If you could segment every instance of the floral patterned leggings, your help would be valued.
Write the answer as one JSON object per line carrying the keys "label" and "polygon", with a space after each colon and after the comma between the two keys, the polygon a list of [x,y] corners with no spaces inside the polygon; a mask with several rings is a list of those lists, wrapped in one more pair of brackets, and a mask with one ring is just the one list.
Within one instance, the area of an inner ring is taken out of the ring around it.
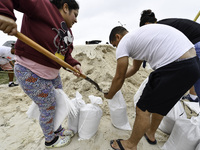
{"label": "floral patterned leggings", "polygon": [[[16,64],[14,68],[15,74],[16,77],[21,87],[26,94],[38,105],[40,112],[40,117],[39,122],[45,137],[45,141],[48,142],[52,141],[55,137],[56,135],[53,130],[54,128],[54,120],[56,105],[56,100],[54,91],[54,87],[55,89],[57,88],[62,89],[62,84],[61,80],[60,75],[56,76],[58,77],[52,80],[49,80],[41,78],[35,74],[30,70],[18,64]],[[58,130],[60,130],[61,126]]]}

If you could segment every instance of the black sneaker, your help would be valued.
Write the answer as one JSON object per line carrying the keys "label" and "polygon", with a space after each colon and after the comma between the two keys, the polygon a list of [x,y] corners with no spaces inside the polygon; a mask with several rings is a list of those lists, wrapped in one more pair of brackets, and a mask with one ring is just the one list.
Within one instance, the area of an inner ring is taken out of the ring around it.
{"label": "black sneaker", "polygon": [[11,87],[17,86],[19,85],[13,82],[11,84],[10,82],[8,86]]}

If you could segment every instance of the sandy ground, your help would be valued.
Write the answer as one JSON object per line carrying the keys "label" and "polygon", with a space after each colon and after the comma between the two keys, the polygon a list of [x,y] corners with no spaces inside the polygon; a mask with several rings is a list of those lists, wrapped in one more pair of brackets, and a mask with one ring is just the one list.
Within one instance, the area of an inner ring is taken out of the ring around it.
{"label": "sandy ground", "polygon": [[[29,119],[26,113],[32,101],[22,90],[20,87],[16,87],[8,88],[7,85],[0,85],[0,146],[0,150],[45,150],[44,139],[41,129],[37,120]],[[87,96],[92,95],[102,97],[104,103],[100,106],[103,111],[103,115],[101,119],[99,128],[96,134],[89,140],[78,141],[78,136],[77,134],[73,137],[72,142],[68,146],[61,148],[56,148],[59,150],[107,150],[111,150],[109,141],[117,138],[126,139],[130,136],[131,132],[117,129],[111,123],[108,104],[107,100],[103,98],[103,94],[96,90],[92,84],[85,80],[80,78],[77,78],[71,73],[61,69],[60,73],[63,81],[63,89],[70,98],[74,98],[76,91],[79,91],[86,103],[90,102]],[[91,45],[83,46],[75,46],[75,50],[73,52],[74,57],[81,62],[84,74],[92,79],[99,84],[101,88],[108,89],[115,73],[116,62],[115,57],[115,49],[108,45]],[[131,126],[133,126],[135,115],[134,101],[133,97],[140,85],[152,70],[147,68],[146,69],[140,68],[137,74],[126,80],[122,88],[122,92],[126,102],[128,118]],[[156,136],[158,144],[153,146],[148,144],[144,138],[142,138],[138,146],[138,150],[160,150],[163,144],[165,143],[169,136],[158,129]],[[63,127],[67,127],[67,118],[63,123]]]}

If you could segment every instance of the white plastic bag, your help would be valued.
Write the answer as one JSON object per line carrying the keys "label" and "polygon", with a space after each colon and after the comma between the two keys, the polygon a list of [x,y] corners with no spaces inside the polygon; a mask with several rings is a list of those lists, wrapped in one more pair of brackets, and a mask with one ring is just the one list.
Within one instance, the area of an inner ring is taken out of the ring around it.
{"label": "white plastic bag", "polygon": [[200,142],[199,142],[195,150],[200,150]]}
{"label": "white plastic bag", "polygon": [[127,115],[127,109],[125,101],[121,91],[120,89],[114,96],[111,100],[108,100],[109,109],[110,111],[111,121],[113,125],[114,126],[119,129],[126,130],[132,130],[132,129],[129,123]]}
{"label": "white plastic bag", "polygon": [[171,134],[173,128],[176,120],[180,118],[182,118],[187,119],[187,115],[183,107],[183,106],[179,100],[177,103],[170,111],[167,115],[163,117],[163,119],[160,124],[159,127],[160,130],[167,134]]}
{"label": "white plastic bag", "polygon": [[69,115],[67,123],[68,125],[68,129],[72,130],[75,134],[76,133],[78,132],[78,127],[80,112],[80,108],[84,106],[85,105],[85,101],[82,99],[82,95],[77,91],[76,92],[76,98],[75,98],[71,100],[75,106],[77,110],[77,116]]}
{"label": "white plastic bag", "polygon": [[39,108],[35,102],[32,102],[32,103],[29,107],[28,111],[26,113],[28,116],[28,118],[31,118],[39,120],[40,113]]}
{"label": "white plastic bag", "polygon": [[[68,97],[62,89],[54,89],[56,98],[56,111],[54,121],[54,131],[56,131],[62,123],[66,117],[70,114],[73,116],[76,116],[77,114],[77,110],[73,103],[72,103]],[[28,117],[31,118],[37,119],[39,120],[40,113],[39,111],[39,107],[34,103],[36,102],[32,102],[32,103],[27,112]]]}
{"label": "white plastic bag", "polygon": [[174,127],[170,135],[170,136],[165,144],[163,145],[162,150],[195,150],[200,141],[200,116],[196,117],[193,116],[191,119],[177,119],[175,123]]}
{"label": "white plastic bag", "polygon": [[100,120],[102,116],[102,111],[100,107],[96,104],[102,104],[102,99],[100,97],[96,97],[92,95],[88,97],[90,98],[91,104],[87,104],[85,105],[80,109],[79,124],[78,128],[79,140],[86,140],[91,138],[97,132],[100,122]]}
{"label": "white plastic bag", "polygon": [[198,101],[197,103],[195,102],[190,102],[182,100],[186,106],[187,105],[191,110],[195,111],[196,114],[200,114],[200,109]]}

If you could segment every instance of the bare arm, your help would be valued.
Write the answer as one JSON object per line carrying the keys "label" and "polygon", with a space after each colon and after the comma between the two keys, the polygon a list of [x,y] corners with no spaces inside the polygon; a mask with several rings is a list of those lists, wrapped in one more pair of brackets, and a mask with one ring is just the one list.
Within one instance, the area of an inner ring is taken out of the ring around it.
{"label": "bare arm", "polygon": [[117,66],[115,75],[112,81],[112,83],[109,91],[108,94],[103,95],[106,97],[104,98],[110,99],[120,90],[124,82],[128,66],[128,57],[121,57],[123,58],[119,58],[117,61]]}
{"label": "bare arm", "polygon": [[128,68],[126,75],[126,79],[127,78],[135,74],[139,69],[143,61],[137,60],[133,60],[133,65],[132,66]]}

